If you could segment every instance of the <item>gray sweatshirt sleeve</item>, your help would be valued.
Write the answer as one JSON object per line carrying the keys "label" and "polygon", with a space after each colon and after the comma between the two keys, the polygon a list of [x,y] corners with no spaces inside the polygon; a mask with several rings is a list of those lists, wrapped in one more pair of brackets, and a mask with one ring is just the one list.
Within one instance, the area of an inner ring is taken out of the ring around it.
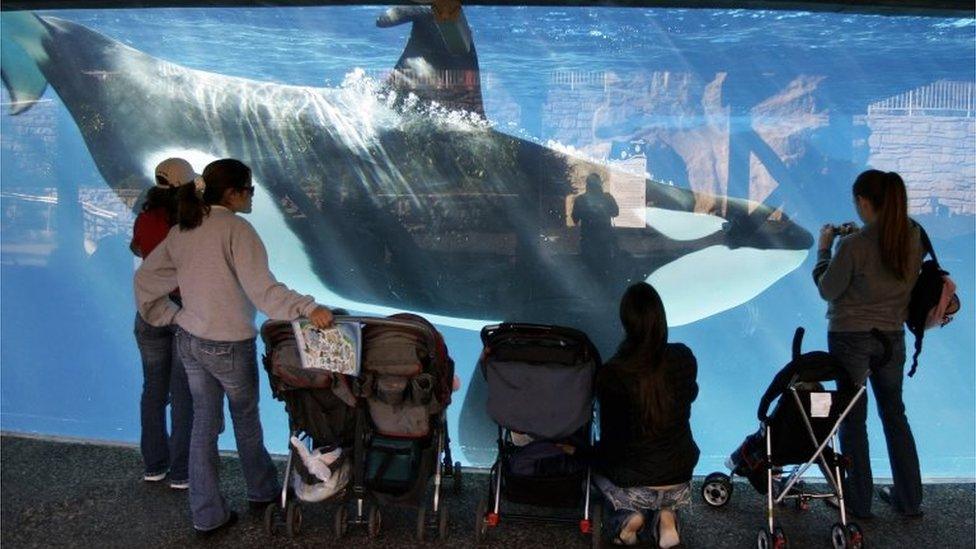
{"label": "gray sweatshirt sleeve", "polygon": [[317,304],[312,296],[299,294],[277,281],[269,269],[267,252],[263,243],[251,225],[242,219],[232,237],[231,250],[235,271],[245,293],[255,306],[271,319],[278,320],[293,320],[302,316],[308,316]]}
{"label": "gray sweatshirt sleeve", "polygon": [[177,286],[176,269],[165,240],[156,247],[137,269],[134,280],[134,287],[137,309],[141,317],[149,324],[157,327],[171,324],[180,308],[167,297]]}
{"label": "gray sweatshirt sleeve", "polygon": [[817,279],[817,284],[821,297],[827,301],[833,301],[842,295],[848,288],[852,279],[854,269],[852,243],[851,238],[842,238],[837,248],[836,258],[831,259],[831,250],[822,250],[818,252],[818,261],[814,270],[815,274],[820,273]]}

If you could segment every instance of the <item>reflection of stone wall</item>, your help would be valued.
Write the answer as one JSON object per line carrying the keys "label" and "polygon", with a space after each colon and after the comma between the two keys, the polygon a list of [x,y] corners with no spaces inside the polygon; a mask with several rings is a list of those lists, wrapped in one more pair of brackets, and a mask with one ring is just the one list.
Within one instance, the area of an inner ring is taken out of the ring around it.
{"label": "reflection of stone wall", "polygon": [[[5,162],[11,162],[15,166],[3,166],[6,173],[16,173],[21,181],[36,181],[45,176],[50,177],[54,170],[54,161],[59,155],[59,137],[57,131],[57,121],[58,107],[53,100],[39,100],[27,111],[16,116],[5,113],[4,130],[0,136],[0,147],[3,151]],[[9,96],[4,90],[3,101],[9,101]]]}
{"label": "reflection of stone wall", "polygon": [[910,213],[915,215],[948,213],[976,215],[976,118],[941,116],[918,116],[879,114],[871,114],[865,119],[871,131],[869,140],[871,151],[869,165],[878,169],[900,172],[908,187]]}

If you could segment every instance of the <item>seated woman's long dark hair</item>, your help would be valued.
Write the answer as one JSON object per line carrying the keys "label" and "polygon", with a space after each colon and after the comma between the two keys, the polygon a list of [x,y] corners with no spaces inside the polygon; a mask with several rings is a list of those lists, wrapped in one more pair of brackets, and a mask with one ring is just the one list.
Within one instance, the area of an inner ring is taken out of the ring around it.
{"label": "seated woman's long dark hair", "polygon": [[206,185],[202,197],[197,191],[193,182],[181,186],[178,192],[178,217],[180,229],[185,231],[198,227],[210,210],[210,206],[221,203],[227,189],[242,189],[251,185],[251,169],[238,159],[221,159],[210,163],[205,167],[202,177]]}
{"label": "seated woman's long dark hair", "polygon": [[671,413],[673,398],[664,370],[664,354],[668,336],[667,321],[663,303],[657,291],[649,284],[642,282],[630,286],[623,295],[620,305],[620,318],[625,331],[625,336],[613,360],[636,379],[637,400],[640,408],[635,419],[646,432],[657,432],[667,423]]}

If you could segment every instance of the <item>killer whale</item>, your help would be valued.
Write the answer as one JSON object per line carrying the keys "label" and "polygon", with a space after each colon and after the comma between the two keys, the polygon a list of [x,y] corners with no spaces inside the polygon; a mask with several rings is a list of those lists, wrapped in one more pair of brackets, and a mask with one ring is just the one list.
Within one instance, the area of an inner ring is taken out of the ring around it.
{"label": "killer whale", "polygon": [[[116,190],[138,182],[161,152],[195,152],[207,158],[235,156],[251,164],[262,193],[257,210],[269,212],[254,222],[277,257],[288,257],[287,269],[314,275],[293,284],[356,311],[415,311],[439,323],[476,329],[488,321],[510,319],[561,324],[585,329],[605,354],[616,340],[615,303],[622,289],[635,280],[651,280],[663,295],[673,324],[688,323],[743,303],[802,263],[813,240],[809,233],[767,206],[735,198],[723,200],[648,180],[644,181],[646,226],[616,229],[622,252],[606,276],[596,274],[579,260],[576,228],[567,227],[565,205],[577,182],[593,171],[612,178],[613,169],[495,131],[488,124],[423,109],[422,101],[438,100],[420,91],[421,104],[392,102],[359,79],[340,89],[283,86],[193,70],[152,57],[68,20],[5,12],[3,80],[21,113],[51,84],[74,118],[105,181]],[[469,385],[460,421],[461,445],[473,462],[485,440],[481,387]],[[402,94],[418,91],[407,78],[396,89]],[[423,50],[429,52],[451,47],[447,41]],[[419,16],[409,19],[414,26],[428,24]],[[707,214],[701,204],[716,204]]]}

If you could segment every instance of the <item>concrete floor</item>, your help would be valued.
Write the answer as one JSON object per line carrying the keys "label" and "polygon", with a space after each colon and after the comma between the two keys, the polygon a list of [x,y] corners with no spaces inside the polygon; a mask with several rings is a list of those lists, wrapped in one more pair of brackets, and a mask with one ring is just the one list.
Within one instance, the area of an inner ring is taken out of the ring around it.
{"label": "concrete floor", "polygon": [[[211,539],[197,540],[191,529],[185,492],[171,491],[165,484],[148,484],[141,481],[141,461],[136,448],[50,441],[7,435],[0,438],[0,541],[4,548],[64,546],[93,548],[110,547],[274,547],[473,547],[474,510],[478,499],[484,496],[487,474],[467,473],[461,495],[446,495],[451,520],[449,538],[420,544],[413,540],[415,512],[396,509],[384,511],[382,532],[376,541],[369,540],[364,529],[354,528],[339,542],[332,535],[333,507],[309,504],[304,506],[304,525],[300,536],[293,540],[281,534],[273,538],[264,533],[261,519],[247,515],[243,482],[237,459],[225,456],[221,475],[225,497],[243,515],[238,525]],[[876,519],[860,521],[869,546],[882,548],[975,547],[976,485],[969,483],[925,484],[925,516],[920,519],[900,519],[881,501],[875,500]],[[685,542],[689,548],[754,548],[756,532],[763,522],[763,498],[746,484],[737,483],[730,503],[722,509],[711,509],[697,496],[701,479],[696,479],[694,505],[683,513]],[[490,531],[486,547],[588,547],[589,541],[572,525],[531,525],[504,522]],[[829,532],[837,513],[815,501],[811,509],[803,512],[784,506],[779,516],[792,548],[830,548]],[[437,538],[432,529],[428,537]]]}

